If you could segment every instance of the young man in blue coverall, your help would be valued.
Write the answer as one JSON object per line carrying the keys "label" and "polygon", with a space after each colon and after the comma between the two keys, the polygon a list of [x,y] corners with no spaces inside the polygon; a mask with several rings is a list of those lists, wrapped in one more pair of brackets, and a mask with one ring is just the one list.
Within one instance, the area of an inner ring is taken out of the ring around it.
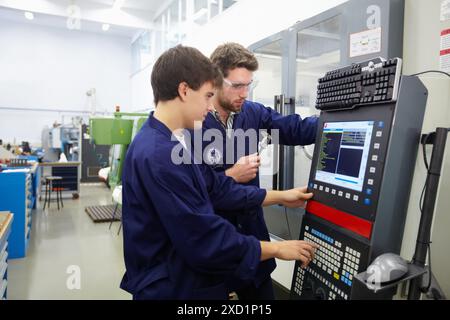
{"label": "young man in blue coverall", "polygon": [[285,241],[274,243],[259,240],[255,237],[239,233],[232,224],[215,213],[213,207],[220,207],[226,210],[243,210],[248,207],[279,203],[290,206],[300,206],[313,195],[304,193],[302,189],[267,192],[254,186],[241,186],[231,178],[216,174],[210,167],[193,163],[175,164],[173,150],[178,150],[192,158],[188,148],[178,148],[187,144],[180,129],[193,129],[196,124],[201,124],[211,107],[211,99],[214,94],[216,85],[220,85],[222,78],[209,59],[193,48],[178,46],[164,52],[154,65],[151,78],[156,108],[128,148],[123,175],[123,202],[124,254],[126,271],[120,287],[132,294],[134,299],[227,299],[230,289],[227,284],[229,277],[252,281],[258,268],[259,262],[276,257],[285,260],[300,260],[305,268],[314,257],[316,246],[303,241]]}
{"label": "young man in blue coverall", "polygon": [[[287,116],[283,116],[272,109],[258,103],[246,100],[253,81],[253,72],[258,69],[258,61],[252,53],[241,45],[234,43],[226,43],[216,48],[211,57],[212,62],[219,68],[224,77],[222,85],[213,98],[213,104],[214,110],[209,112],[203,124],[203,130],[215,129],[220,131],[226,136],[226,131],[232,129],[234,133],[241,129],[245,132],[249,130],[267,130],[269,133],[274,130],[278,130],[279,143],[283,145],[308,145],[315,142],[318,121],[318,117],[310,117],[303,119],[297,114]],[[232,178],[237,182],[247,185],[259,186],[258,169],[260,165],[260,159],[258,155],[253,153],[258,150],[256,141],[254,146],[248,144],[244,149],[236,151],[233,147],[233,161],[222,161],[222,165],[214,163],[214,170]],[[235,289],[240,299],[275,299],[270,275],[276,266],[275,259],[268,259],[260,263],[256,274],[256,278],[246,282],[237,279]],[[261,206],[251,210],[236,210],[233,215],[227,210],[216,206],[216,212],[229,220],[242,234],[255,236],[258,240],[270,241]],[[216,154],[220,154],[222,159],[228,159],[230,151],[227,143],[223,140],[223,147],[213,151]],[[243,154],[243,158],[238,158],[239,153]],[[205,153],[209,152],[205,144]]]}

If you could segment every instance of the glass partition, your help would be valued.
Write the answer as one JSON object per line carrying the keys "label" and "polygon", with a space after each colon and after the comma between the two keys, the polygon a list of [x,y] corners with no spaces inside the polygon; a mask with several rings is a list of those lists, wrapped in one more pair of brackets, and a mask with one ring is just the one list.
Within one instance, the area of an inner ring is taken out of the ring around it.
{"label": "glass partition", "polygon": [[[319,111],[315,109],[316,93],[317,89],[318,79],[324,76],[326,72],[340,67],[341,39],[341,16],[339,15],[330,19],[303,29],[297,32],[296,67],[295,112],[304,118],[315,114],[319,115]],[[294,176],[294,186],[305,186],[308,182],[311,163],[311,159],[314,149],[314,145],[303,147],[295,146]]]}
{"label": "glass partition", "polygon": [[[267,107],[274,108],[274,96],[282,94],[282,60],[283,56],[281,39],[276,41],[271,42],[255,50],[254,52],[259,64],[259,69],[255,72],[254,79],[257,83],[257,84],[252,94],[252,100],[263,104]],[[277,168],[273,145],[270,145],[260,153],[261,159],[261,165],[259,173],[260,177],[260,183],[261,187],[269,190],[273,189],[273,173],[275,175]]]}

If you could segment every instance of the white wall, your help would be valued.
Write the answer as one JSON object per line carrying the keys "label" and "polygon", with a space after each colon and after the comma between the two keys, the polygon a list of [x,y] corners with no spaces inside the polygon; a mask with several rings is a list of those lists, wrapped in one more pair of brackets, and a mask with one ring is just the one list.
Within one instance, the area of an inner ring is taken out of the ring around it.
{"label": "white wall", "polygon": [[[114,111],[114,105],[120,105],[123,111],[129,110],[131,102],[131,59],[130,38],[63,29],[9,21],[0,21],[0,108],[34,108],[66,110],[83,110],[89,108],[85,92],[91,88],[96,88],[97,96],[97,111],[102,110]],[[51,125],[55,120],[60,121],[63,113],[23,111],[7,111],[0,109],[0,136],[4,141],[25,140],[32,142],[40,142],[42,128],[46,125]],[[70,114],[66,113],[64,118],[70,121]]]}
{"label": "white wall", "polygon": [[[231,41],[240,43],[246,47],[273,34],[283,30],[291,26],[297,22],[306,19],[342,3],[347,0],[330,0],[304,1],[284,0],[272,1],[250,0],[240,0],[220,15],[216,16],[207,24],[199,28],[192,34],[188,34],[183,44],[195,47],[201,51],[208,57],[216,47],[222,43]],[[142,109],[149,105],[153,107],[151,90],[149,81],[151,72],[151,67],[134,75],[132,79],[133,87],[132,107],[136,110]]]}
{"label": "white wall", "polygon": [[131,77],[131,83],[132,89],[131,102],[131,106],[132,111],[140,111],[154,108],[153,97],[153,93],[151,85],[151,73],[153,65],[148,65],[148,66]]}
{"label": "white wall", "polygon": [[208,55],[219,45],[225,42],[233,41],[248,46],[271,35],[288,28],[297,22],[304,20],[347,1],[345,0],[327,0],[305,1],[283,0],[272,1],[250,0],[240,0],[235,4],[221,14],[213,18],[207,26],[201,28],[194,34],[187,36],[185,44],[196,47],[204,53]]}
{"label": "white wall", "polygon": [[[404,74],[412,74],[427,70],[439,70],[440,31],[450,28],[450,20],[440,22],[440,0],[419,1],[413,0],[406,0],[405,5],[404,54]],[[433,272],[448,298],[450,298],[450,278],[448,274],[450,267],[450,253],[449,249],[450,237],[450,216],[449,212],[450,204],[450,139],[447,143],[436,202],[432,232],[432,241],[431,248]],[[429,92],[422,132],[427,133],[433,131],[439,126],[450,127],[450,79],[443,75],[431,73],[419,76]],[[401,254],[404,258],[411,259],[414,252],[421,214],[418,206],[420,196],[426,176],[426,170],[423,163],[422,152],[420,148],[417,159],[406,222]],[[428,160],[431,156],[431,148],[428,148]]]}

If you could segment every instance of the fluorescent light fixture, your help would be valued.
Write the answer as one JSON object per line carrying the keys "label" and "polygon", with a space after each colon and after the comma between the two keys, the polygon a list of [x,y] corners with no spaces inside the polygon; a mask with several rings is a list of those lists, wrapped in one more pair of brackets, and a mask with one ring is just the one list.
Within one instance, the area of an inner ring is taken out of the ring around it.
{"label": "fluorescent light fixture", "polygon": [[31,12],[26,11],[25,13],[24,11],[24,14],[25,18],[29,20],[33,20],[34,18],[34,14]]}
{"label": "fluorescent light fixture", "polygon": [[108,31],[110,28],[110,24],[108,24],[104,23],[103,25],[102,23],[102,30],[104,31]]}
{"label": "fluorescent light fixture", "polygon": [[113,10],[120,10],[123,5],[125,1],[126,0],[115,0],[113,6]]}

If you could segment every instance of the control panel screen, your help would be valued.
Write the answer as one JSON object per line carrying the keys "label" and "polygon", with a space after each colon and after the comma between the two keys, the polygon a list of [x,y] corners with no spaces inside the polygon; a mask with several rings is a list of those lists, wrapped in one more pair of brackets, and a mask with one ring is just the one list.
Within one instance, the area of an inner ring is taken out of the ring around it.
{"label": "control panel screen", "polygon": [[328,122],[324,123],[321,142],[319,158],[317,163],[315,179],[322,182],[358,191],[362,191],[371,141],[374,121],[352,121],[348,122]]}

